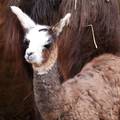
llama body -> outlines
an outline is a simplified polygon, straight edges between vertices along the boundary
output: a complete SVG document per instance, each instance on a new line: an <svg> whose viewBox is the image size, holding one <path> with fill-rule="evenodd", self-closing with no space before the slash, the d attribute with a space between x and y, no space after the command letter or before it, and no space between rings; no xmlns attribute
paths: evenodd
<svg viewBox="0 0 120 120"><path fill-rule="evenodd" d="M72 79L69 80L62 84L60 84L59 79L59 74L56 66L56 63L53 67L47 74L41 75L39 75L36 71L34 74L34 93L37 106L39 110L39 111L45 120L55 120L60 118L62 120L75 120L73 119L80 120L98 120L102 119L107 120L119 120L120 98L120 74L119 76L120 68L120 58L112 55L106 55L108 54L95 58L95 59L84 67L82 71Z"/></svg>

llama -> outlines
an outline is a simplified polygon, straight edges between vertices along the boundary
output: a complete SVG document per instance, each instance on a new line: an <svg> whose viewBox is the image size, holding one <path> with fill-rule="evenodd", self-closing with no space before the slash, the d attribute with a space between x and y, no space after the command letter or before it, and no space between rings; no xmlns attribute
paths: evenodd
<svg viewBox="0 0 120 120"><path fill-rule="evenodd" d="M104 54L100 56L95 58L84 67L74 78L70 79L62 84L60 82L58 69L59 65L57 60L58 54L58 50L57 41L62 32L64 27L68 30L72 15L69 13L56 24L54 26L38 25L29 17L18 8L12 5L11 9L13 13L17 16L20 21L23 28L27 31L25 35L25 39L28 43L28 47L25 53L25 58L27 62L31 63L34 71L34 77L33 84L35 100L38 108L44 120L102 120L119 120L120 118L120 74L119 76L120 70L120 57L110 54Z"/></svg>

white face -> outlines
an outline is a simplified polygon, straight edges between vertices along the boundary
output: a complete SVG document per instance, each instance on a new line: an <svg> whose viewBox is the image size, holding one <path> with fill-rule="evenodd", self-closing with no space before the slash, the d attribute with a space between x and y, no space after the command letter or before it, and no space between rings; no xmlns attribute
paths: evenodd
<svg viewBox="0 0 120 120"><path fill-rule="evenodd" d="M45 47L50 44L52 42L51 40L52 36L50 35L48 30L49 30L50 27L49 26L37 25L33 28L32 28L26 33L25 38L25 42L28 42L28 48L26 49L25 56L26 61L30 63L41 64L44 60L43 56L42 53L43 55L43 50L47 48Z"/></svg>

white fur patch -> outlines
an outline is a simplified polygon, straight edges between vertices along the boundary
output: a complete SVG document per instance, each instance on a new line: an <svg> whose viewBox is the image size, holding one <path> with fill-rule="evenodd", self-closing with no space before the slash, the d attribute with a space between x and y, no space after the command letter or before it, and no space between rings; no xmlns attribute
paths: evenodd
<svg viewBox="0 0 120 120"><path fill-rule="evenodd" d="M19 7L13 6L11 6L11 9L13 13L17 16L20 21L22 25L25 29L29 29L33 27L35 27L36 24L35 23L30 17L23 12L22 11Z"/></svg>
<svg viewBox="0 0 120 120"><path fill-rule="evenodd" d="M48 31L45 31L41 29L49 29L49 27L47 26L36 25L36 27L29 30L25 37L25 39L29 40L29 42L30 40L29 45L27 49L25 54L25 58L28 62L33 63L41 64L44 58L43 58L42 54L44 47L44 45L48 44L48 40L49 40L51 36L48 34ZM28 55L29 53L33 53L33 55L31 55L31 59L28 60ZM42 30L42 31L38 31L40 30Z"/></svg>

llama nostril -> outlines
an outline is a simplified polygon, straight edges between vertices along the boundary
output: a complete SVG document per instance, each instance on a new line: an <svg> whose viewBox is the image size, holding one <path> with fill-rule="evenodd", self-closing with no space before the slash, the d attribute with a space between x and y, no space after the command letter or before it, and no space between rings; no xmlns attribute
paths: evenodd
<svg viewBox="0 0 120 120"><path fill-rule="evenodd" d="M34 53L32 52L27 53L28 56L30 56Z"/></svg>

